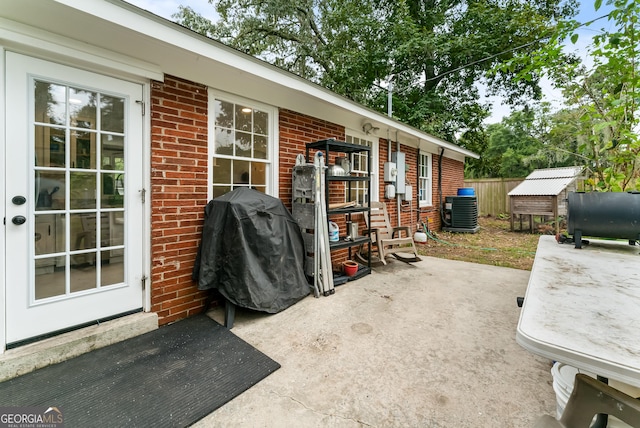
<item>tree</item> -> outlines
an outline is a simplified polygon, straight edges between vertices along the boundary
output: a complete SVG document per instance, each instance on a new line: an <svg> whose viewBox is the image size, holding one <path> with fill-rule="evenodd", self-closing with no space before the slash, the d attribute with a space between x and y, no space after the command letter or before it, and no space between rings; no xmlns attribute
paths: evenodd
<svg viewBox="0 0 640 428"><path fill-rule="evenodd" d="M575 150L577 140L571 135L576 130L569 126L562 127L557 123L571 116L571 112L551 113L549 103L542 103L534 108L526 108L520 111L514 111L500 123L488 125L483 134L465 133L460 140L466 144L476 144L472 149L481 154L481 159L466 162L465 176L469 178L478 178L501 177L505 178L524 177L536 169L576 165L576 157L572 154Z"/></svg>
<svg viewBox="0 0 640 428"><path fill-rule="evenodd" d="M499 159L490 159L486 153L489 142L489 131L484 129L472 130L464 132L459 139L458 143L471 151L480 154L480 159L466 159L464 174L465 178L472 179L492 177L497 177L499 168ZM498 124L491 124L487 128L499 126Z"/></svg>
<svg viewBox="0 0 640 428"><path fill-rule="evenodd" d="M640 31L640 4L634 0L610 0L606 3L615 7L607 18L616 25L613 31L602 30L593 40L590 54L594 66L588 67L578 62L563 62L559 57L563 42L570 40L575 43L579 36L577 29L583 25L575 21L566 21L561 23L547 46L526 58L514 58L507 68L516 64L521 70L517 75L520 80L526 80L530 73L545 73L554 80L556 86L562 89L570 109L564 119L555 122L557 127L570 127L575 134L572 140L576 143L575 152L593 174L589 182L594 189L604 191L620 191L640 189L640 88L640 79L638 39ZM596 0L594 6L597 11L601 5L601 0Z"/></svg>
<svg viewBox="0 0 640 428"><path fill-rule="evenodd" d="M579 111L568 109L564 109L554 113L549 113L545 121L547 129L544 136L542 136L542 146L532 157L537 159L542 164L546 163L551 167L575 166L586 165L587 158L578 154L578 134L580 133L579 116Z"/></svg>
<svg viewBox="0 0 640 428"><path fill-rule="evenodd" d="M477 83L484 79L494 91L504 93L513 104L541 96L536 75L526 82L511 79L519 70L506 69L490 74L495 65L513 57L514 49L529 52L541 46L543 37L549 35L557 21L574 15L576 1L493 0L208 0L214 5L221 18L218 23L208 23L188 8L182 8L176 17L181 24L263 59L382 112L387 112L387 89L392 84L393 113L396 118L431 133L453 141L460 131L481 129L483 120L488 116L489 106L480 104Z"/></svg>

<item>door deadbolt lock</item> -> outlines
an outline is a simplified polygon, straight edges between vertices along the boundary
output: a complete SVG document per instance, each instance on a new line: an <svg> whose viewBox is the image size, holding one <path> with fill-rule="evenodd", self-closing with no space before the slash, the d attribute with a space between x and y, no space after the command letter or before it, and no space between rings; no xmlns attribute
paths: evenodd
<svg viewBox="0 0 640 428"><path fill-rule="evenodd" d="M16 205L23 205L25 202L26 204L26 198L23 196L14 196L12 199L12 203Z"/></svg>
<svg viewBox="0 0 640 428"><path fill-rule="evenodd" d="M12 223L16 225L21 225L25 223L26 221L26 217L22 216L14 216L12 219Z"/></svg>

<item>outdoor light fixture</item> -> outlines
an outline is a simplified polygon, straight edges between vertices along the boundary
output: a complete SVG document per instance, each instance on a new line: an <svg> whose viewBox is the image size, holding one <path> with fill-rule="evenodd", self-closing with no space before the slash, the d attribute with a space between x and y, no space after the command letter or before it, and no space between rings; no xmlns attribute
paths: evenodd
<svg viewBox="0 0 640 428"><path fill-rule="evenodd" d="M378 127L374 127L370 122L365 122L362 127L363 131L366 135L370 135L368 134L373 133L375 134L379 129Z"/></svg>

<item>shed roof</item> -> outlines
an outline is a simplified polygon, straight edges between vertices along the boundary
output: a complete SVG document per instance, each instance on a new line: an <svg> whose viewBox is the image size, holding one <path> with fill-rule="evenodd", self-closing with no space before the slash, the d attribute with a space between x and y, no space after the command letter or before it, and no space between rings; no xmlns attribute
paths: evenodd
<svg viewBox="0 0 640 428"><path fill-rule="evenodd" d="M509 196L555 196L561 193L564 189L578 178L582 173L584 168L579 166L572 167L552 168L535 170L521 183L508 193Z"/></svg>

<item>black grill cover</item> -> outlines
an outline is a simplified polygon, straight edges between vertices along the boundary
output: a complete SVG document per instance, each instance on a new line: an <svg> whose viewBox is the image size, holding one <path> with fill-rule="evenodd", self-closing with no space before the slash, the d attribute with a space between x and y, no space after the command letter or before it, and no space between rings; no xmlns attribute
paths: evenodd
<svg viewBox="0 0 640 428"><path fill-rule="evenodd" d="M276 313L289 307L309 294L310 290L304 271L305 252L302 235L297 223L280 200L245 187L234 190L209 202L205 209L205 220L202 238L193 274L200 290L217 288L226 299L237 306L269 313Z"/></svg>

